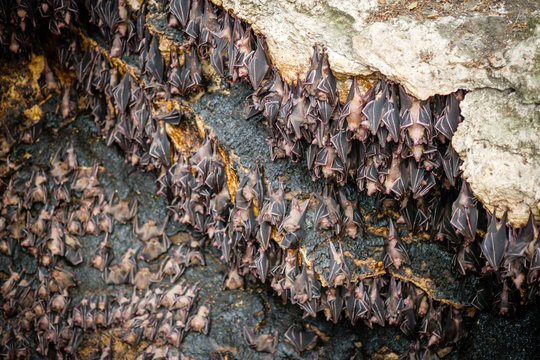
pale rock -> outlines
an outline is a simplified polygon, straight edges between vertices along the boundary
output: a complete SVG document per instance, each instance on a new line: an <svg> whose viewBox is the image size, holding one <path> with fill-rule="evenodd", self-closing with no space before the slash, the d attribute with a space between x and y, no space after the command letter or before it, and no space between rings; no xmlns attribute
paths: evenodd
<svg viewBox="0 0 540 360"><path fill-rule="evenodd" d="M404 7L384 20L386 11L402 4L389 2L389 8L384 8L378 0L343 0L339 1L321 0L212 0L251 25L255 32L264 35L267 40L269 54L274 64L289 81L295 80L298 74L305 76L310 63L313 45L318 44L327 49L331 67L337 78L343 82L351 76L381 74L404 85L407 91L422 100L436 94L448 94L459 89L470 90L489 87L501 90L514 89L528 102L536 102L540 97L540 28L536 26L540 10L534 6L534 2L521 2L519 10L509 1L489 3L480 10L472 5L460 5L459 11L443 6L439 9L424 8L419 4L410 10ZM463 6L472 6L469 10Z"/></svg>
<svg viewBox="0 0 540 360"><path fill-rule="evenodd" d="M517 226L525 224L532 209L537 221L540 220L540 106L532 104L523 104L515 92L503 92L491 89L483 89L468 93L460 104L464 120L459 126L452 142L454 147L464 161L463 167L464 175L478 199L491 211L496 205L500 216L505 210L509 210L508 221Z"/></svg>
<svg viewBox="0 0 540 360"><path fill-rule="evenodd" d="M517 224L525 222L531 207L539 219L540 177L538 107L534 105L540 103L540 30L539 21L540 9L534 0L473 2L416 2L368 0L211 0L253 26L253 31L266 37L269 55L281 74L290 82L305 75L309 67L314 43L326 48L332 70L339 81L340 99L345 100L350 76L360 76L363 80L384 76L403 85L408 92L421 100L437 94L447 94L460 89L471 91L462 105L466 119L453 139L464 161L465 174L476 196L489 207L497 205L510 210L510 220ZM369 86L369 80L361 83L365 91Z"/></svg>

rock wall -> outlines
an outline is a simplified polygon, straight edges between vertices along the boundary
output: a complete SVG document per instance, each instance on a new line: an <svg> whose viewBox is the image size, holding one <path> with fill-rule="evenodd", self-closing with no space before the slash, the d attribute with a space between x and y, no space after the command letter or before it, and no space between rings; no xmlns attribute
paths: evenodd
<svg viewBox="0 0 540 360"><path fill-rule="evenodd" d="M540 100L540 30L537 26L540 13L534 1L433 2L415 1L346 1L308 0L297 1L277 0L212 0L252 25L253 29L266 37L270 57L283 76L291 80L307 72L314 43L326 47L333 72L341 82L341 97L346 96L347 80L352 76L362 77L368 84L370 77L382 75L403 85L407 91L422 100L436 94L446 94L463 89L471 92L466 103L469 110L464 112L465 121L454 140L460 156L464 161L465 176L472 185L473 192L490 207L496 203L509 210L509 219L514 225L526 224L529 207L538 219L540 212L538 182L531 181L540 176L537 164L540 160L535 144L540 137L538 130L538 104ZM493 162L492 156L484 156L472 150L471 143L477 143L479 138L467 134L467 124L475 124L475 129L489 128L494 123L480 112L471 109L490 109L489 113L501 118L508 108L502 101L499 90L513 92L512 101L528 104L522 120L533 124L531 139L510 150L506 143L506 132L487 131L488 137L483 135L482 142L502 157L512 157L508 166L499 161ZM524 183L515 173L530 174L531 183ZM496 182L484 177L486 168L490 168ZM485 87L499 91L482 91Z"/></svg>

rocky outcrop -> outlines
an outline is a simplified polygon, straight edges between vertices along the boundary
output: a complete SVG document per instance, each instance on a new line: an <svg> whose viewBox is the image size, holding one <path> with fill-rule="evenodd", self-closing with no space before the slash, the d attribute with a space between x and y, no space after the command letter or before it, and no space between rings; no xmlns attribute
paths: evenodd
<svg viewBox="0 0 540 360"><path fill-rule="evenodd" d="M529 145L489 146L490 156L473 155L466 145L475 139L466 130L467 123L474 124L477 131L485 127L490 128L495 122L489 121L479 109L487 107L490 114L497 113L491 120L502 117L506 107L492 107L501 102L501 91L514 91L511 102L537 104L540 98L540 50L539 43L540 29L537 25L539 12L532 1L512 1L477 3L446 2L438 4L410 1L404 2L382 1L345 1L309 0L297 1L275 0L212 0L252 25L253 29L266 37L270 57L283 76L291 80L307 72L314 44L323 45L327 50L332 70L341 83L341 98L346 97L348 87L345 83L350 76L359 76L368 83L371 76L383 75L403 85L407 91L422 100L436 94L447 94L460 89L470 91L466 123L454 138L464 163L467 178L475 194L490 207L498 203L510 211L509 219L516 225L525 223L529 207L538 215L538 189L534 182L538 167L530 154L535 154L534 138L539 139L538 131L529 133ZM520 118L520 124L535 123L534 114L538 114L538 106L530 105ZM498 136L504 134L486 130L482 136L484 143L497 144ZM494 156L512 160L505 165L500 161L491 161ZM518 180L520 174L535 174L526 181ZM483 102L472 112L472 103L481 98ZM485 88L500 90L492 91L474 93ZM493 176L484 176L487 169L492 169ZM526 134L529 125L521 129ZM517 132L519 127L511 125Z"/></svg>
<svg viewBox="0 0 540 360"><path fill-rule="evenodd" d="M464 175L477 197L491 210L497 206L500 211L509 210L509 221L515 224L526 224L530 209L540 219L540 108L532 104L524 104L516 93L503 92L490 89L485 89L468 93L461 105L464 121L460 125L453 139L453 146L462 155Z"/></svg>
<svg viewBox="0 0 540 360"><path fill-rule="evenodd" d="M213 0L217 3L252 25L253 29L266 37L270 56L283 75L291 79L296 78L296 73L305 74L308 68L313 45L317 43L327 48L332 69L337 76L370 75L378 72L404 85L408 92L423 100L435 94L447 94L460 89L472 90L484 87L490 87L502 90L510 88L517 89L529 102L539 98L540 90L538 79L538 60L537 42L540 35L540 30L536 28L535 19L539 12L533 7L533 2L521 1L517 3L508 1L484 5L466 4L422 5L415 1L402 4L381 5L379 1L362 1L348 0L336 2L321 0L288 1L282 0ZM528 10L528 15L520 15L520 11Z"/></svg>

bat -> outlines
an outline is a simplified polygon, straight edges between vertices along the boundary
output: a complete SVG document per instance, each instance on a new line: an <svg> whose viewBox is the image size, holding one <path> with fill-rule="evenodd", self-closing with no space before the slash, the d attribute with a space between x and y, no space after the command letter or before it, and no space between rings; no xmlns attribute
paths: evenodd
<svg viewBox="0 0 540 360"><path fill-rule="evenodd" d="M285 339L292 344L295 350L299 354L304 351L313 349L317 343L318 337L314 331L305 331L295 325L291 325L285 333Z"/></svg>
<svg viewBox="0 0 540 360"><path fill-rule="evenodd" d="M192 1L190 0L171 0L169 7L169 13L173 14L180 23L183 29L185 28L188 22L189 17L190 13L190 8Z"/></svg>
<svg viewBox="0 0 540 360"><path fill-rule="evenodd" d="M499 229L497 226L496 211L494 211L490 218L490 219L487 231L481 246L482 253L488 261L490 266L495 270L498 270L500 266L508 244L507 231L505 224L507 215L505 211L500 223Z"/></svg>
<svg viewBox="0 0 540 360"><path fill-rule="evenodd" d="M257 48L248 64L249 79L252 85L253 89L258 89L263 81L267 74L269 69L269 65L264 48L264 43L262 37L257 36Z"/></svg>
<svg viewBox="0 0 540 360"><path fill-rule="evenodd" d="M394 142L400 142L400 117L398 103L397 104L395 85L389 83L387 86L386 105L384 113L382 117L382 121L388 131L389 135ZM390 141L389 137L386 141Z"/></svg>
<svg viewBox="0 0 540 360"><path fill-rule="evenodd" d="M147 73L149 73L153 80L159 83L163 83L164 66L164 60L161 53L159 49L159 41L157 36L154 36L150 44L150 48L146 58L146 62L145 69Z"/></svg>
<svg viewBox="0 0 540 360"><path fill-rule="evenodd" d="M456 230L456 232L462 234L467 242L471 242L474 241L476 232L478 218L477 201L471 192L467 182L463 180L459 196L452 205L452 215L450 223Z"/></svg>
<svg viewBox="0 0 540 360"><path fill-rule="evenodd" d="M243 333L244 339L247 344L254 349L259 352L266 352L274 354L276 350L278 342L278 332L277 330L273 333L257 335L254 333L253 329L243 326Z"/></svg>
<svg viewBox="0 0 540 360"><path fill-rule="evenodd" d="M347 297L346 296L345 304L351 324L354 326L358 320L358 319L367 317L368 312L370 311L370 307L369 298L365 290L363 282L362 281L356 285L352 284Z"/></svg>
<svg viewBox="0 0 540 360"><path fill-rule="evenodd" d="M345 287L339 287L337 288L329 288L326 292L326 302L328 307L325 312L327 312L327 320L331 320L335 325L339 322L344 305L344 297Z"/></svg>
<svg viewBox="0 0 540 360"><path fill-rule="evenodd" d="M340 225L342 218L341 210L333 194L333 190L331 190L326 186L325 186L322 197L316 193L315 196L319 201L319 203L316 209L315 217L314 222L314 230L324 229L335 228L336 233L340 233Z"/></svg>
<svg viewBox="0 0 540 360"><path fill-rule="evenodd" d="M446 103L441 117L437 121L435 125L435 129L441 134L449 140L451 140L455 131L456 131L460 119L460 115L459 100L455 94L451 94L446 97Z"/></svg>
<svg viewBox="0 0 540 360"><path fill-rule="evenodd" d="M151 145L150 144L149 155L152 157L160 161L164 166L170 166L170 143L166 131L165 126L160 125L158 130L154 134Z"/></svg>
<svg viewBox="0 0 540 360"><path fill-rule="evenodd" d="M350 281L350 272L344 258L341 242L339 242L339 253L336 249L333 243L330 241L330 266L328 278L328 285L333 287L345 285Z"/></svg>
<svg viewBox="0 0 540 360"><path fill-rule="evenodd" d="M268 274L269 266L268 256L267 256L265 248L260 248L259 251L259 255L254 261L255 266L260 279L261 279L262 283L265 283Z"/></svg>
<svg viewBox="0 0 540 360"><path fill-rule="evenodd" d="M402 107L400 113L401 118L400 129L402 131L406 130L414 146L425 142L424 136L425 134L425 130L431 128L432 116L428 101L420 101L406 93L402 86L399 87L400 93L400 98Z"/></svg>
<svg viewBox="0 0 540 360"><path fill-rule="evenodd" d="M379 83L378 90L375 94L373 99L366 103L361 113L367 118L372 135L376 134L379 128L383 115L388 111L387 99L386 97L388 92L387 89L388 85L383 78Z"/></svg>
<svg viewBox="0 0 540 360"><path fill-rule="evenodd" d="M392 264L398 271L402 264L410 264L410 260L406 249L403 243L400 238L399 234L396 229L394 223L391 218L389 221L389 229L388 236L385 240L385 248L383 260L385 267L388 267Z"/></svg>
<svg viewBox="0 0 540 360"><path fill-rule="evenodd" d="M379 283L379 278L374 278L369 291L369 295L371 306L371 317L369 320L369 324L377 323L381 326L385 326L385 310L384 303L380 295L378 281Z"/></svg>

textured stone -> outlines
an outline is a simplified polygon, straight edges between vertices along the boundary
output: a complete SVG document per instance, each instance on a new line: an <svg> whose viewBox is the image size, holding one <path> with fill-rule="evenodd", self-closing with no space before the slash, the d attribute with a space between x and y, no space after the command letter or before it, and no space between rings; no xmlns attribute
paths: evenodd
<svg viewBox="0 0 540 360"><path fill-rule="evenodd" d="M501 211L509 210L509 221L516 225L526 224L529 214L529 208L540 220L540 107L533 104L523 104L517 94L488 89L468 93L461 105L464 120L459 126L453 140L453 145L464 161L463 168L465 176L476 196L491 210L496 206Z"/></svg>
<svg viewBox="0 0 540 360"><path fill-rule="evenodd" d="M314 44L323 45L327 50L331 67L338 79L342 80L341 98L345 98L348 87L342 82L352 75L359 75L366 79L371 76L381 74L403 85L408 92L423 100L435 94L447 94L460 89L474 91L487 88L496 90L470 94L463 105L467 120L455 137L455 142L464 161L465 174L476 196L489 207L497 206L511 210L510 220L517 224L526 221L530 207L539 217L538 204L540 195L537 152L540 139L537 123L538 108L533 105L523 107L518 104L534 104L540 101L540 31L537 25L540 13L534 1L470 2L447 1L434 3L348 0L336 2L325 0L286 1L282 0L213 0L217 3L252 25L253 29L267 38L269 56L283 75L290 80L307 73ZM506 105L502 91L512 91L510 103ZM524 146L509 133L525 137ZM515 115L502 115L519 108Z"/></svg>
<svg viewBox="0 0 540 360"><path fill-rule="evenodd" d="M337 77L343 80L352 75L368 76L378 72L404 85L407 91L419 98L424 99L436 94L447 94L460 89L470 90L487 87L499 89L516 89L529 102L533 102L540 97L540 85L538 67L540 30L536 26L539 13L533 1L482 2L476 5L450 1L443 4L418 4L413 8L400 3L385 5L373 0L346 0L342 1L314 0L291 1L279 0L212 0L252 25L253 29L266 37L270 56L283 75L291 80L296 78L297 72L304 76L309 65L313 45L317 43L327 48L331 66Z"/></svg>

